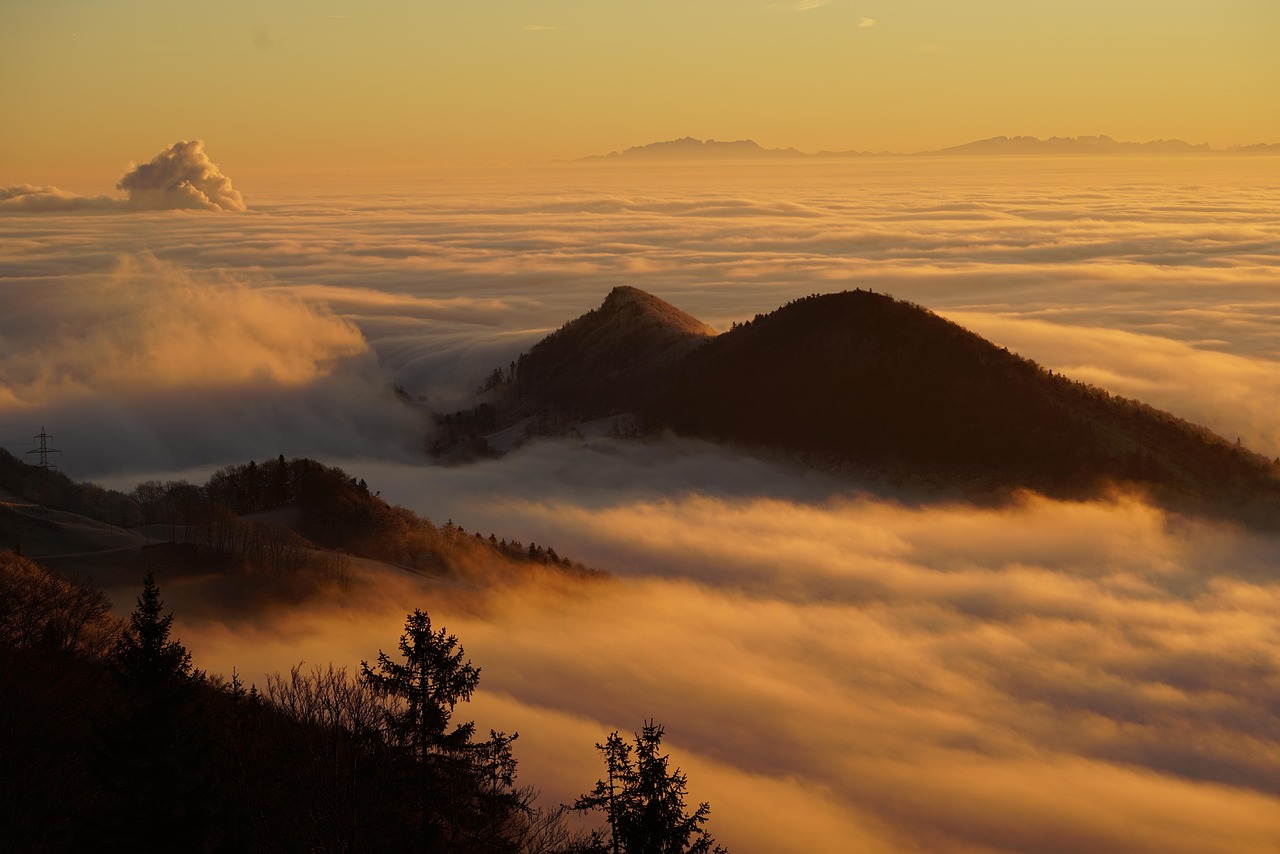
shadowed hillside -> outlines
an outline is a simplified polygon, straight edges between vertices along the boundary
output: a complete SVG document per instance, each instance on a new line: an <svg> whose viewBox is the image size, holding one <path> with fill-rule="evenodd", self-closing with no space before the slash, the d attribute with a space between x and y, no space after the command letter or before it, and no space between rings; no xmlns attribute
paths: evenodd
<svg viewBox="0 0 1280 854"><path fill-rule="evenodd" d="M555 407L567 413L591 418L629 409L654 397L663 387L672 367L707 337L716 335L711 327L658 298L638 289L624 286L614 288L600 307L570 322L540 342L518 360L516 368L515 398Z"/></svg>
<svg viewBox="0 0 1280 854"><path fill-rule="evenodd" d="M749 446L790 451L831 466L910 477L983 490L1027 487L1052 494L1088 495L1112 483L1139 483L1165 500L1208 506L1227 506L1269 519L1280 490L1271 462L1172 415L1052 373L920 307L876 293L856 291L805 298L721 335L682 362L668 389L645 413L653 423L684 434Z"/></svg>
<svg viewBox="0 0 1280 854"><path fill-rule="evenodd" d="M0 665L6 697L0 705L0 781L5 851L232 852L444 851L471 854L605 854L604 832L572 828L565 819L568 807L538 807L536 789L518 782L512 735L491 731L485 740L460 713L479 683L480 669L471 664L456 636L434 629L427 611L415 609L406 620L398 655L379 652L375 665L362 662L358 675L331 664L266 675L265 684L247 686L233 670L230 680L202 671L180 639L154 576L146 573L136 607L124 622L112 615L104 592L0 548Z"/></svg>
<svg viewBox="0 0 1280 854"><path fill-rule="evenodd" d="M472 409L436 416L437 433L429 449L439 458L459 460L494 452L486 437L514 425L523 425L522 435L562 432L570 425L638 409L656 398L664 389L674 367L704 340L717 334L713 328L655 296L633 287L615 287L600 306L569 322L533 346L505 371L495 368L480 391L487 399Z"/></svg>
<svg viewBox="0 0 1280 854"><path fill-rule="evenodd" d="M348 585L354 564L363 559L422 575L442 576L479 584L543 569L582 577L600 574L560 554L551 546L467 530L450 519L440 526L406 508L386 502L362 480L308 458L230 465L212 474L203 486L182 480L140 482L130 494L107 491L92 483L72 484L65 476L25 464L0 449L0 546L39 559L82 578L109 586L123 578L133 582L137 567L175 572L185 578L220 579L217 583L244 596L251 590L265 598L301 599L328 587ZM86 497L109 496L108 507L123 507L128 521L122 526L97 521L79 512L41 504L47 496L72 506Z"/></svg>
<svg viewBox="0 0 1280 854"><path fill-rule="evenodd" d="M1166 412L1057 375L916 305L871 292L855 291L804 298L718 335L679 310L633 288L618 288L595 310L571 322L523 355L505 392L523 415L569 414L585 420L624 411L639 413L646 432L665 430L760 451L789 454L813 466L893 483L985 497L1025 487L1056 496L1087 497L1117 485L1136 486L1171 507L1233 516L1253 524L1280 525L1280 485L1273 462Z"/></svg>

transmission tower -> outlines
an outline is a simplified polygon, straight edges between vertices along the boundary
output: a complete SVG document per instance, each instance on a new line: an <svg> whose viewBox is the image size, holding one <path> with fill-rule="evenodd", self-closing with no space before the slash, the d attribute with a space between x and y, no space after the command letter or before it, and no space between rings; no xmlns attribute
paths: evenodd
<svg viewBox="0 0 1280 854"><path fill-rule="evenodd" d="M48 440L52 439L52 436L46 433L43 425L40 433L32 438L39 443L39 447L26 452L27 455L38 455L38 461L37 466L45 470L51 469L56 470L57 466L51 465L48 460L49 454L62 454L60 450L52 448L48 446Z"/></svg>

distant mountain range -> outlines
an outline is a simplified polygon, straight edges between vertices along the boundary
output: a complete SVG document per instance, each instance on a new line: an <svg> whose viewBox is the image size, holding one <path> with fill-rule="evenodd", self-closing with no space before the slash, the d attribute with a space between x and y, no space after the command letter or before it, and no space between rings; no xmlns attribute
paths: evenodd
<svg viewBox="0 0 1280 854"><path fill-rule="evenodd" d="M1260 144L1213 150L1206 144L1195 145L1181 140L1158 140L1140 143L1117 141L1108 136L1100 136L1054 137L1044 140L1028 136L1000 136L936 150L916 152L908 156L951 155L1003 155L1194 154L1280 154L1280 144ZM898 154L893 152L843 151L822 151L811 154L792 148L765 148L751 140L721 141L686 138L652 143L584 158L580 161L624 161L743 160L865 157Z"/></svg>
<svg viewBox="0 0 1280 854"><path fill-rule="evenodd" d="M445 457L492 454L489 437L518 428L526 435L571 432L588 423L614 418L616 435L672 433L790 458L821 469L885 483L981 498L1026 488L1061 497L1094 497L1119 484L1140 489L1168 506L1280 528L1280 464L1168 413L1069 379L996 345L919 306L873 292L855 291L806 297L720 333L649 293L619 286L597 308L570 322L531 348L509 372L495 371L479 408L441 417L436 450Z"/></svg>

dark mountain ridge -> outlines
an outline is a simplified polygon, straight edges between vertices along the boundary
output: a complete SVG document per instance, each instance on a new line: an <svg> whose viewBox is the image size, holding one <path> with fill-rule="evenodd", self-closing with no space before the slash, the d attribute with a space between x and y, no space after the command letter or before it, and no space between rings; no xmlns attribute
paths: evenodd
<svg viewBox="0 0 1280 854"><path fill-rule="evenodd" d="M614 290L602 305L540 342L521 358L490 404L497 426L536 414L564 424L628 411L646 433L663 431L791 457L822 468L891 483L920 485L975 496L1029 489L1061 497L1093 497L1117 485L1139 488L1170 507L1233 517L1265 526L1280 525L1280 480L1273 462L1196 425L1139 402L1121 398L1047 370L919 306L866 290L806 297L719 334L653 296L630 288Z"/></svg>
<svg viewBox="0 0 1280 854"><path fill-rule="evenodd" d="M1090 496L1112 484L1135 484L1181 506L1230 507L1234 513L1260 511L1263 504L1280 507L1280 485L1273 462L1173 415L1068 379L994 344L921 307L872 292L855 291L804 298L720 336L683 361L668 390L645 411L648 420L681 434L791 452L840 468L914 477L976 490L1028 488L1054 495Z"/></svg>

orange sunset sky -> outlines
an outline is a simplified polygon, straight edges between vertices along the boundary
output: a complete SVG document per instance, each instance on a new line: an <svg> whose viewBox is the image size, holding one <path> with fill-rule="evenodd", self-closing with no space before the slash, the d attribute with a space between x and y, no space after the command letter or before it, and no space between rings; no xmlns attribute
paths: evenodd
<svg viewBox="0 0 1280 854"><path fill-rule="evenodd" d="M1218 147L1280 141L1280 5L1272 0L1079 0L1028 3L1022 0L570 0L428 3L388 0L364 2L93 2L13 0L0 6L0 29L10 35L0 61L0 112L8 118L0 135L0 178L9 181L107 183L128 162L178 138L203 137L232 174L289 171L365 172L382 168L415 169L465 162L514 162L577 157L680 136L755 140L768 147L910 151L943 147L1000 134L1056 135L1105 134L1126 140L1177 138Z"/></svg>

